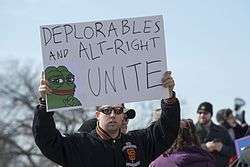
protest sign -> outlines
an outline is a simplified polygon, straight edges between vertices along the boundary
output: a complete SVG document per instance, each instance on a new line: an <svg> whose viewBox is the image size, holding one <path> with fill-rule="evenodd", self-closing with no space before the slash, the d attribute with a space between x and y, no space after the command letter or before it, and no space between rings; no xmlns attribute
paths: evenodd
<svg viewBox="0 0 250 167"><path fill-rule="evenodd" d="M166 96L161 85L161 79L163 74L166 70L166 55L164 33L164 24L162 16L151 16L147 17L143 17L123 19L75 23L51 25L44 25L40 27L41 42L45 77L48 80L52 93L47 96L48 111L54 111L60 109L67 109L83 107L87 107L105 104L117 104L123 102L129 102L158 99Z"/></svg>
<svg viewBox="0 0 250 167"><path fill-rule="evenodd" d="M250 147L250 134L249 136L243 137L235 140L234 143L235 141L235 146L238 158L239 156L240 158L240 154L248 147Z"/></svg>

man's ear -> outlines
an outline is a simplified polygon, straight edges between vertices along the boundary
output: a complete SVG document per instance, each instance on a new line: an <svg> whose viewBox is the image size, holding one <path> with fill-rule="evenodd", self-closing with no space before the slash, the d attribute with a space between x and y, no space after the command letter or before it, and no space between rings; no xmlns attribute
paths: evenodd
<svg viewBox="0 0 250 167"><path fill-rule="evenodd" d="M99 120L100 114L100 112L98 111L96 111L96 116L97 120Z"/></svg>

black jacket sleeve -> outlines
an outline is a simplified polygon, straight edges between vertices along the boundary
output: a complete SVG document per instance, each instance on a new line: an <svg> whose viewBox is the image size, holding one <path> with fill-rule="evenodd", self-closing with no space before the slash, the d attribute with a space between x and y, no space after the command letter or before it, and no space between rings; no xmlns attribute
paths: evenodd
<svg viewBox="0 0 250 167"><path fill-rule="evenodd" d="M35 141L37 145L43 154L50 159L55 162L61 165L63 164L63 151L62 142L63 138L59 131L56 129L53 117L53 113L51 112L46 112L46 107L42 105L38 105L36 110L35 113L33 121L33 126L32 128Z"/></svg>
<svg viewBox="0 0 250 167"><path fill-rule="evenodd" d="M236 154L235 147L233 142L230 136L226 130L223 132L224 140L224 142L222 148L220 152L220 154L229 158L234 155Z"/></svg>
<svg viewBox="0 0 250 167"><path fill-rule="evenodd" d="M180 107L179 102L177 98L174 98L170 101L169 101L165 99L161 101L161 105L162 111L160 119L158 121L154 122L146 129L135 131L136 137L138 138L138 142L142 141L144 153L146 164L147 165L156 158L169 148L172 145L176 138L178 134L179 127L180 121Z"/></svg>
<svg viewBox="0 0 250 167"><path fill-rule="evenodd" d="M66 167L68 166L72 166L72 162L81 162L81 164L86 164L85 159L80 159L76 156L71 156L74 155L79 155L79 150L77 146L77 143L79 143L77 133L76 135L62 136L58 130L56 128L53 117L53 113L49 112L46 112L45 105L38 105L34 115L33 126L32 128L35 141L37 145L43 154L48 158L58 164ZM81 145L85 147L87 148L85 149L89 149L89 143L86 137L82 138L84 145ZM80 153L87 155L89 153L85 153L84 150Z"/></svg>

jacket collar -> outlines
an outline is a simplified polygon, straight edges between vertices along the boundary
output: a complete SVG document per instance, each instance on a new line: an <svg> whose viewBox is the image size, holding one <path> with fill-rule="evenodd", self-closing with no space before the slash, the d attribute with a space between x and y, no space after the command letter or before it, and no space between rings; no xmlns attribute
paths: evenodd
<svg viewBox="0 0 250 167"><path fill-rule="evenodd" d="M212 122L211 121L210 129L212 129L216 131L219 131L218 126L219 125L217 125Z"/></svg>

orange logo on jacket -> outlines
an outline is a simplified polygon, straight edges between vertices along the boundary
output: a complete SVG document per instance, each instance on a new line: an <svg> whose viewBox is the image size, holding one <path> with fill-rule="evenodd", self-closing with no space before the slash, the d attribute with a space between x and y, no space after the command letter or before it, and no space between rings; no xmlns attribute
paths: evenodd
<svg viewBox="0 0 250 167"><path fill-rule="evenodd" d="M134 148L128 148L127 151L128 156L129 160L134 161L136 158L136 152Z"/></svg>

